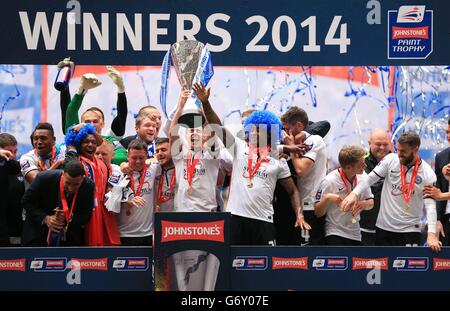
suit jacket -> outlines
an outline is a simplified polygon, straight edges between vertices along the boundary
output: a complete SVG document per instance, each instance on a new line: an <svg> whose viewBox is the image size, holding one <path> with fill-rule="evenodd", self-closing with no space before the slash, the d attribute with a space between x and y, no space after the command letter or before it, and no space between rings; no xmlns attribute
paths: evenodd
<svg viewBox="0 0 450 311"><path fill-rule="evenodd" d="M130 142L136 139L137 139L138 136L136 135L133 135L125 137L124 138L120 140L120 144L126 149L128 149L128 144L129 146Z"/></svg>
<svg viewBox="0 0 450 311"><path fill-rule="evenodd" d="M364 229L371 230L376 230L376 223L379 212L381 200L381 196L384 180L382 177L380 180L371 186L371 190L374 197L374 205L372 209L365 211L360 214L360 227ZM368 174L377 166L379 162L373 155L369 149L369 153L365 155L365 162L366 166L365 171Z"/></svg>
<svg viewBox="0 0 450 311"><path fill-rule="evenodd" d="M19 162L15 160L11 160L7 161L4 158L0 157L0 245L5 245L9 244L8 221L8 197L9 177L16 175L20 172L20 166Z"/></svg>
<svg viewBox="0 0 450 311"><path fill-rule="evenodd" d="M437 177L436 187L437 187L443 192L449 192L449 183L444 177L442 173L442 168L450 162L450 147L442 151L437 154L435 158L435 173ZM447 204L447 201L437 201L437 219L442 221L443 216L444 217Z"/></svg>
<svg viewBox="0 0 450 311"><path fill-rule="evenodd" d="M63 170L50 170L39 173L29 188L25 193L22 199L22 204L27 213L22 236L22 244L25 246L47 246L46 242L48 231L48 227L43 223L44 217L56 214L53 210L57 207L62 207L60 195L59 185ZM60 246L80 246L84 245L84 227L90 219L94 205L94 183L85 177L80 187L75 205L73 211L72 220L69 225L66 234L66 241ZM72 202L68 201L69 209Z"/></svg>
<svg viewBox="0 0 450 311"><path fill-rule="evenodd" d="M329 131L331 126L329 122L327 121L319 121L315 122L309 121L309 123L305 131L313 135L318 135L322 137L323 138L326 136Z"/></svg>

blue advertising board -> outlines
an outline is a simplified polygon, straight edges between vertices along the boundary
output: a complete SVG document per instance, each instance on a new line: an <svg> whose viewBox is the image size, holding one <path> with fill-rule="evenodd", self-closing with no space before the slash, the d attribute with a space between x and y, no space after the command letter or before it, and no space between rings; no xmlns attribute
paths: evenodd
<svg viewBox="0 0 450 311"><path fill-rule="evenodd" d="M231 247L232 268L231 275L231 289L239 291L373 291L435 291L450 290L450 248L443 248L441 252L437 254L424 247L278 247Z"/></svg>
<svg viewBox="0 0 450 311"><path fill-rule="evenodd" d="M93 291L153 291L152 267L153 253L151 248L143 247L112 247L86 248L0 248L0 291Z"/></svg>
<svg viewBox="0 0 450 311"><path fill-rule="evenodd" d="M183 290L285 291L450 291L450 248L444 248L437 254L424 247L265 247L225 246L222 250L216 247L208 248L204 241L178 241L159 250L145 247L87 248L0 248L0 291L152 291L156 285L156 290L179 290L177 278L181 274L180 283L187 282L188 286ZM175 250L173 246L180 250L192 250L205 251L216 256L221 262L217 270L216 260L196 254L187 254L180 256L178 263L182 269L170 268L160 269L167 256L173 255ZM155 284L153 284L152 271L153 250L155 254ZM213 280L217 285L212 289Z"/></svg>

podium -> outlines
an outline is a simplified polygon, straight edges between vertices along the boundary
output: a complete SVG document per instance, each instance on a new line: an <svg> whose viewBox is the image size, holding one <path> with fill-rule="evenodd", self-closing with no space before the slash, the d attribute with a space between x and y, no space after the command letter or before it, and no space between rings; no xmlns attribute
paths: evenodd
<svg viewBox="0 0 450 311"><path fill-rule="evenodd" d="M230 213L172 213L155 213L154 224L154 263L155 291L222 291L230 289L229 269L230 257Z"/></svg>

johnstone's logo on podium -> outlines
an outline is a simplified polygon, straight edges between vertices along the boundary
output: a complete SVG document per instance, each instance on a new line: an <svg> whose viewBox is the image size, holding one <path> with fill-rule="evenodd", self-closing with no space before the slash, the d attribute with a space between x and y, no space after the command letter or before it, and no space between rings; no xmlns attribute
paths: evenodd
<svg viewBox="0 0 450 311"><path fill-rule="evenodd" d="M406 5L400 7L398 11L392 10L388 11L388 59L426 59L433 51L433 10L426 10L425 5Z"/></svg>

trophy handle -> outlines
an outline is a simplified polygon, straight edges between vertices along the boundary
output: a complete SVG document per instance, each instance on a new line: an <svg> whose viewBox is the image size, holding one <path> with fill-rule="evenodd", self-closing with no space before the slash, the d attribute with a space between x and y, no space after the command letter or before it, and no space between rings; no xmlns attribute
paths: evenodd
<svg viewBox="0 0 450 311"><path fill-rule="evenodd" d="M206 261L206 268L204 286L203 290L206 291L214 291L216 286L216 283L220 266L220 261L214 254L210 253L208 253Z"/></svg>
<svg viewBox="0 0 450 311"><path fill-rule="evenodd" d="M208 253L206 251L198 250L184 250L186 251L181 251L172 255L173 262L175 266L175 274L177 281L178 291L198 291L203 290L204 286L206 269L206 261Z"/></svg>

